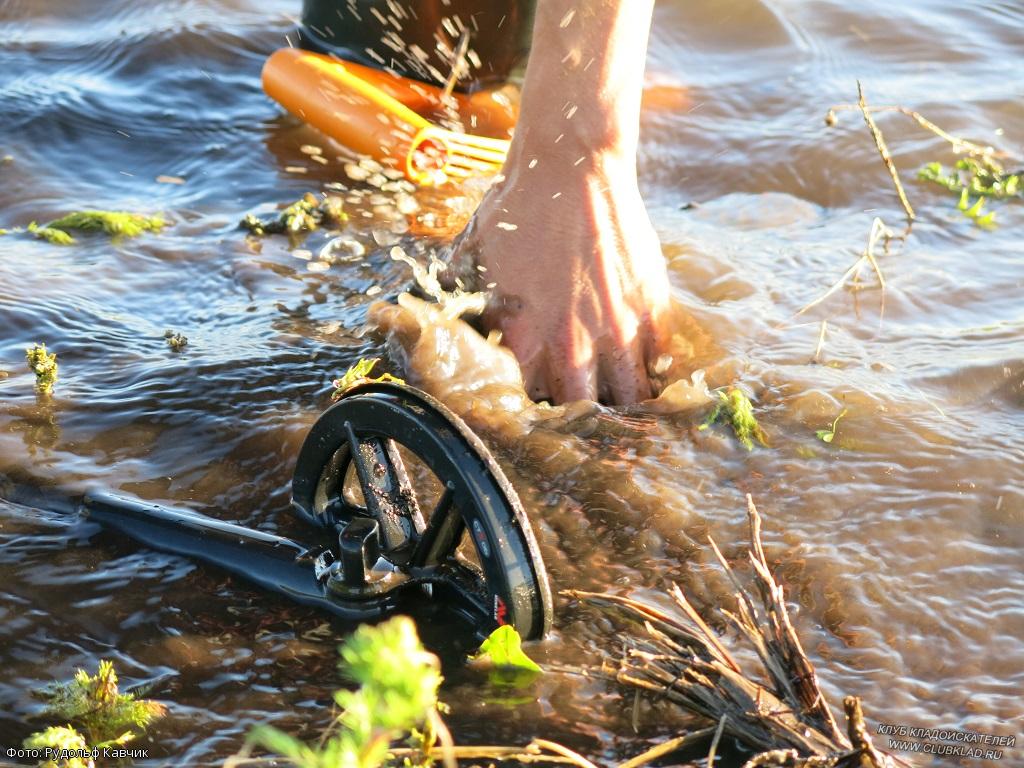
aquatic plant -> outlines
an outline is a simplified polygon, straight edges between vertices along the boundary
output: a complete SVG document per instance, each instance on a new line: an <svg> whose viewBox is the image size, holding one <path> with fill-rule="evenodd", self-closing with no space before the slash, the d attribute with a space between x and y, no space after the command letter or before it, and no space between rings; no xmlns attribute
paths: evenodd
<svg viewBox="0 0 1024 768"><path fill-rule="evenodd" d="M339 378L331 382L335 389L332 395L332 401L338 400L344 393L357 384L368 382L392 382L404 385L404 380L389 373L384 373L376 377L371 377L370 373L381 358L362 358L354 364Z"/></svg>
<svg viewBox="0 0 1024 768"><path fill-rule="evenodd" d="M470 658L471 662L489 666L488 679L491 684L499 688L524 688L530 685L543 670L539 665L522 650L522 641L518 632L510 625L503 625L494 630L481 645L477 653Z"/></svg>
<svg viewBox="0 0 1024 768"><path fill-rule="evenodd" d="M287 206L275 217L262 219L252 214L245 214L239 225L256 236L285 233L293 235L316 230L324 225L337 225L347 219L341 198L334 196L327 196L320 202L312 193L307 193L303 197Z"/></svg>
<svg viewBox="0 0 1024 768"><path fill-rule="evenodd" d="M748 451L753 450L755 440L763 446L767 446L766 437L753 412L753 405L748 396L735 386L725 391L717 390L719 401L699 429L704 430L721 420L727 421L731 426L737 438Z"/></svg>
<svg viewBox="0 0 1024 768"><path fill-rule="evenodd" d="M56 756L39 762L40 768L93 768L95 762L89 757L82 757L91 751L84 737L76 730L68 726L51 726L40 732L34 733L23 741L23 747L30 749L52 750L60 754Z"/></svg>
<svg viewBox="0 0 1024 768"><path fill-rule="evenodd" d="M40 226L34 220L27 225L27 231L40 239L46 240L52 244L59 245L69 245L74 243L74 238L65 231L45 225Z"/></svg>
<svg viewBox="0 0 1024 768"><path fill-rule="evenodd" d="M275 728L261 725L252 732L250 741L286 758L302 768L375 768L385 763L392 743L404 739L413 739L427 752L434 742L436 725L439 721L437 693L442 679L438 659L422 647L412 621L406 617L396 617L376 626L360 626L340 648L341 669L359 688L336 692L334 699L343 711L318 745L309 745Z"/></svg>
<svg viewBox="0 0 1024 768"><path fill-rule="evenodd" d="M858 81L858 105L837 105L829 109L825 118L826 125L833 128L838 122L837 110L857 108L861 111L881 157L891 176L896 190L909 221L913 222L915 215L901 183L899 175L880 130L872 117L875 112L898 112L911 118L923 128L949 143L955 153L967 155L958 159L948 173L941 162L929 162L919 169L918 178L941 186L961 196L957 208L977 225L986 229L995 226L994 213L981 214L984 198L1006 199L1024 196L1024 171L1008 172L996 158L998 154L994 148L981 145L949 133L916 111L900 106L868 106L865 101L862 87ZM980 199L970 204L971 195Z"/></svg>
<svg viewBox="0 0 1024 768"><path fill-rule="evenodd" d="M46 345L38 343L26 348L26 359L30 368L36 377L35 390L42 394L51 394L58 375L57 355L47 351Z"/></svg>
<svg viewBox="0 0 1024 768"><path fill-rule="evenodd" d="M989 229L995 226L995 211L991 211L983 215L981 213L986 198L980 195L973 205L970 201L968 190L964 189L961 194L957 208L966 217L982 228Z"/></svg>
<svg viewBox="0 0 1024 768"><path fill-rule="evenodd" d="M248 752L257 744L285 758L299 768L377 768L383 765L424 768L441 759L447 768L455 768L457 761L466 760L475 765L491 761L562 763L584 768L598 768L585 758L562 745L539 738L524 746L455 746L439 712L444 708L436 696L442 679L437 658L422 647L411 619L396 617L376 626L362 626L340 646L342 672L360 687L335 693L335 700L343 711L316 745L310 745L269 726L258 727L251 733L243 752L226 760L225 768L266 765L264 758L250 758ZM532 664L521 651L518 633L511 627L501 627L484 643L492 657L519 665ZM403 741L411 746L396 746Z"/></svg>
<svg viewBox="0 0 1024 768"><path fill-rule="evenodd" d="M159 231L167 224L161 216L151 216L123 211L97 210L83 210L70 213L48 223L46 227L60 230L101 231L113 237L135 237L147 231Z"/></svg>
<svg viewBox="0 0 1024 768"><path fill-rule="evenodd" d="M980 157L971 156L960 158L948 172L940 162L927 163L918 172L918 178L935 183L955 193L967 192L969 195L990 197L1001 199L1021 196L1024 191L1024 181L1021 172L1008 173L1001 164L988 154Z"/></svg>
<svg viewBox="0 0 1024 768"><path fill-rule="evenodd" d="M22 744L27 747L93 751L122 745L142 735L149 724L166 714L166 708L158 702L138 699L132 694L120 692L116 673L112 662L101 660L94 676L79 668L71 681L53 684L44 694L47 700L46 715L68 725L50 727L29 736ZM46 762L41 765L63 768L84 768L92 763L75 757L64 760Z"/></svg>
<svg viewBox="0 0 1024 768"><path fill-rule="evenodd" d="M42 225L32 222L27 226L27 232L56 245L69 245L75 242L74 238L69 234L69 230L88 231L102 231L113 237L135 237L147 231L158 231L166 225L164 219L159 216L150 216L122 211L86 210L71 213Z"/></svg>

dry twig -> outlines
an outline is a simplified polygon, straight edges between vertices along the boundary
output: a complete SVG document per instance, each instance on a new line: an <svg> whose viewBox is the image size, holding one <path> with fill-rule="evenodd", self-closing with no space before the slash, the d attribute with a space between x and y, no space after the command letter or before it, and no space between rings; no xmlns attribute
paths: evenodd
<svg viewBox="0 0 1024 768"><path fill-rule="evenodd" d="M855 278L865 263L871 264L879 281L879 287L884 291L886 287L885 279L877 260L875 250L881 241L884 248L888 253L889 242L897 237L884 223L880 218L876 217L873 221L866 248L850 268L823 294L807 304L795 313L794 317L800 316L823 302L834 293L843 287L851 278Z"/></svg>
<svg viewBox="0 0 1024 768"><path fill-rule="evenodd" d="M974 156L1007 157L1006 153L997 152L992 146L983 146L957 136L950 134L915 110L896 105L887 105L883 106L866 106L869 113L894 112L906 115L916 121L920 126L951 144L953 151L958 154L965 153ZM842 110L861 110L865 108L859 104L842 104L831 107L830 112Z"/></svg>
<svg viewBox="0 0 1024 768"><path fill-rule="evenodd" d="M857 84L858 92L858 104L881 157L893 181L899 198L909 220L913 221L916 217L913 209L907 198L896 168L884 139L867 106L865 99L862 85L858 80Z"/></svg>
<svg viewBox="0 0 1024 768"><path fill-rule="evenodd" d="M772 575L760 540L761 519L751 498L747 496L751 546L752 587L745 587L712 541L715 554L735 588L736 612L720 611L757 655L757 669L743 669L703 620L693 620L696 613L677 586L670 593L682 613L677 617L633 599L615 595L573 592L569 595L639 623L644 631L626 636L627 650L616 666L607 668L618 682L665 698L720 725L723 731L761 754L747 763L747 768L790 766L794 768L892 768L892 759L873 747L858 706L847 705L850 739L839 729L788 615L783 591Z"/></svg>
<svg viewBox="0 0 1024 768"><path fill-rule="evenodd" d="M705 739L714 733L716 729L712 727L708 727L663 742L619 765L618 768L638 768L659 758Z"/></svg>

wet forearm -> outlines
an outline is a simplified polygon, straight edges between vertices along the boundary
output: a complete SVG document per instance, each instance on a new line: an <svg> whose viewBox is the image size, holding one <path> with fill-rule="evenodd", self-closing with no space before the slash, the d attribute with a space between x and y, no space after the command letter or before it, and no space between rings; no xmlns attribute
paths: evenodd
<svg viewBox="0 0 1024 768"><path fill-rule="evenodd" d="M645 59L654 0L539 0L532 49L523 93L520 125L530 135L522 137L534 142L571 142L596 151L620 153L631 158L635 155Z"/></svg>

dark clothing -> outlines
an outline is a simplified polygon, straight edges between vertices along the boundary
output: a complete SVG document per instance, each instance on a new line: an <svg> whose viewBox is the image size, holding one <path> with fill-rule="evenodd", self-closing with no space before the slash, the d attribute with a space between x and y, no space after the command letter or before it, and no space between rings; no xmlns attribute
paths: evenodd
<svg viewBox="0 0 1024 768"><path fill-rule="evenodd" d="M524 60L529 48L535 0L345 0L304 0L301 35L302 47L335 54L343 58L376 67L392 69L400 74L437 85L442 85L452 71L453 56L465 29L469 31L468 74L459 79L456 88L468 91L505 81L512 70Z"/></svg>

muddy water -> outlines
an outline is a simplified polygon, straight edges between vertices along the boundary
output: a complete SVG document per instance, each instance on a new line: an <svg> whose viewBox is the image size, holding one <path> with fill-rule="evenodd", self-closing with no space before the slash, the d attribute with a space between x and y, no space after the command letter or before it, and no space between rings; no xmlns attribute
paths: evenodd
<svg viewBox="0 0 1024 768"><path fill-rule="evenodd" d="M1024 719L1024 328L1023 205L1002 206L996 231L983 232L957 213L948 195L911 180L918 165L949 156L943 143L897 115L879 117L920 218L903 248L881 257L885 292L865 268L860 291L840 290L802 316L796 311L821 295L853 264L876 215L898 228L899 207L858 114L846 111L830 130L821 121L829 105L855 100L858 77L872 102L912 105L946 128L1022 154L1024 15L1014 3L659 2L651 54L640 166L642 182L693 340L689 363L713 386L738 383L754 395L772 446L747 453L723 430L700 431L701 407L667 413L580 410L536 424L496 417L486 397L453 396L514 475L540 533L555 587L608 588L652 598L668 578L678 580L706 604L722 591L700 543L711 534L733 558L743 553L745 492L754 494L766 519L766 545L793 599L797 626L834 702L845 692L862 696L871 721L1021 735ZM0 377L0 472L68 483L91 482L278 530L296 531L285 510L292 462L305 430L328 401L329 380L360 355L388 353L382 336L362 331L371 301L396 297L409 274L386 253L397 234L369 205L347 223L345 234L366 246L364 259L310 269L327 236L250 243L235 225L242 214L347 180L337 148L325 147L323 166L300 148L324 139L282 117L258 90L260 62L292 28L296 2L85 3L6 0L0 8L0 175L0 227L21 226L85 206L163 212L172 224L163 234L117 243L90 236L65 249L13 234L0 240ZM152 732L153 764L217 765L258 721L314 734L327 722L338 626L178 558L146 551L60 514L0 503L0 743L12 746L33 729L40 706L28 691L102 658L114 658L125 679L171 705L172 715ZM634 733L632 697L600 682L549 674L521 702L452 663L444 695L458 742L524 742L535 734L566 741L601 762L636 753L678 725L670 711L643 706ZM602 618L563 605L553 638L535 652L550 663L595 661L601 648L616 647ZM43 340L60 355L61 380L52 399L36 399L23 359L25 346ZM165 328L185 333L190 344L177 355L163 341ZM846 409L831 445L814 436ZM430 364L413 373L429 385Z"/></svg>

